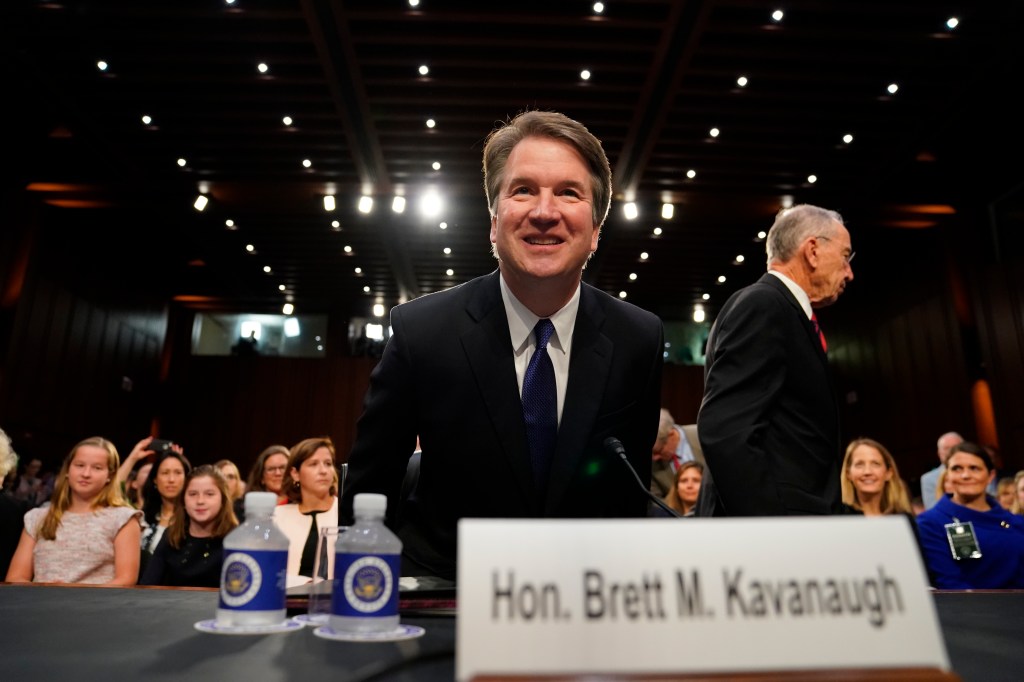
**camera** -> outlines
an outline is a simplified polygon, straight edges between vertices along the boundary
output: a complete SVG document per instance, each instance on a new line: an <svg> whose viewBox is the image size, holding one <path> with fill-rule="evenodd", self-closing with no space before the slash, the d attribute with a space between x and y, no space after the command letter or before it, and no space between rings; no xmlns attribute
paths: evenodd
<svg viewBox="0 0 1024 682"><path fill-rule="evenodd" d="M147 447L146 449L154 452L158 456L164 453L172 450L173 441L169 440L154 438Z"/></svg>

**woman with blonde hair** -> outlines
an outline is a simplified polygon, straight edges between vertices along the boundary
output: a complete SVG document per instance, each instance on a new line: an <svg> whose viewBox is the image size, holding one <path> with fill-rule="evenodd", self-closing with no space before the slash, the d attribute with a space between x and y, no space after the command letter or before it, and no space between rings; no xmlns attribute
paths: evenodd
<svg viewBox="0 0 1024 682"><path fill-rule="evenodd" d="M911 504L893 456L881 443L869 438L859 438L852 441L847 447L841 470L842 502L849 507L868 516L891 514L911 514Z"/></svg>
<svg viewBox="0 0 1024 682"><path fill-rule="evenodd" d="M117 477L119 458L115 446L103 437L92 437L77 443L61 465L50 506L30 510L25 517L25 528L6 577L9 582L44 582L134 585L138 579L141 511L135 509L123 498Z"/></svg>
<svg viewBox="0 0 1024 682"><path fill-rule="evenodd" d="M307 438L291 448L287 474L282 489L291 503L275 508L274 522L289 537L290 545L287 569L287 576L294 585L300 577L312 579L320 529L338 525L338 495L339 478L335 463L335 449L330 437ZM329 551L327 560L332 563L334 551Z"/></svg>
<svg viewBox="0 0 1024 682"><path fill-rule="evenodd" d="M235 463L228 459L221 459L214 464L214 467L221 473L227 486L228 497L231 503L239 499L243 498L245 485L241 478L239 471Z"/></svg>

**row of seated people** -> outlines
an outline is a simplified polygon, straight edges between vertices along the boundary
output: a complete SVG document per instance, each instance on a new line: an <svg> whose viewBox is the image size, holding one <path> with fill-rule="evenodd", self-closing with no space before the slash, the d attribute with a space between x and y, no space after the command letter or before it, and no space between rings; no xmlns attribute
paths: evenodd
<svg viewBox="0 0 1024 682"><path fill-rule="evenodd" d="M900 514L907 518L913 530L932 585L941 589L1024 589L1024 471L1009 480L1009 493L998 499L988 494L987 489L996 472L988 450L967 441L954 446L941 479L947 487L934 507L915 515L905 482L900 476L894 457L883 444L868 438L858 438L848 444L840 471L840 482L844 513L868 516ZM682 516L700 516L698 509L705 466L695 458L673 463L675 475L671 486L663 501ZM651 506L651 516L667 516L661 509ZM657 443L654 451L655 469L660 456Z"/></svg>
<svg viewBox="0 0 1024 682"><path fill-rule="evenodd" d="M130 585L140 580L144 584L218 586L224 536L239 523L224 475L213 465L192 468L180 449L163 452L153 466L156 472L146 484L142 511L132 506L122 497L118 479L119 459L113 444L102 438L89 438L74 446L61 468L51 503L25 515L25 529L7 574L7 581L82 582ZM1024 588L1024 518L1002 508L985 490L993 474L992 460L984 449L967 442L956 446L946 466L954 489L933 508L914 518L892 454L878 442L860 438L848 446L841 473L844 501L849 511L866 515L905 514L911 521L935 588ZM290 538L288 577L291 584L311 579L320 528L337 525L339 484L334 447L329 438L312 438L295 445L286 457L279 495L286 501L275 512L276 523ZM692 514L703 468L697 463L679 467L675 487L667 499L684 514ZM283 453L262 455L253 471L277 468ZM175 489L160 482L183 481L171 499L167 494ZM972 536L968 543L950 535L967 531Z"/></svg>
<svg viewBox="0 0 1024 682"><path fill-rule="evenodd" d="M64 459L50 503L25 513L23 533L5 576L8 582L44 582L128 585L136 584L211 587L219 586L224 537L239 524L226 477L216 465L191 466L179 447L162 452L152 464L153 474L142 487L141 510L126 499L118 479L120 461L114 444L98 436L79 442ZM291 448L270 447L258 463L262 469L282 467L279 490L283 503L275 510L275 522L289 537L288 583L305 582L311 576L320 527L337 525L339 483L333 443L327 438L311 438ZM139 446L144 453L150 439L143 439ZM259 481L249 487L258 489L267 482Z"/></svg>

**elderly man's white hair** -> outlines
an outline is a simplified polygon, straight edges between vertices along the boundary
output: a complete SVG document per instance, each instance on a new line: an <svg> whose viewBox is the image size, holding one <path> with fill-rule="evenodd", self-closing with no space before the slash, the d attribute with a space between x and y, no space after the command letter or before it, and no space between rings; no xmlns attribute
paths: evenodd
<svg viewBox="0 0 1024 682"><path fill-rule="evenodd" d="M4 431L0 428L0 485L8 473L16 469L18 459L16 454L12 448L10 439Z"/></svg>

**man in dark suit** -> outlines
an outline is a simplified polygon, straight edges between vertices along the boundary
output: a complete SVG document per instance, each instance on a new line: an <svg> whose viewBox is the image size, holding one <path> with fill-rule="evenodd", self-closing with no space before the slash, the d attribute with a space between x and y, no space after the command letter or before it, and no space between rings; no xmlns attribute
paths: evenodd
<svg viewBox="0 0 1024 682"><path fill-rule="evenodd" d="M629 472L603 448L606 437L618 438L647 486L659 415L663 341L662 323L656 316L581 283L582 270L596 247L611 198L611 170L600 142L579 123L555 112L526 112L491 133L484 148L485 185L491 216L490 238L499 270L443 292L426 295L391 310L392 335L372 376L349 460L349 483L341 504L342 524L351 519L352 497L361 492L380 492L389 496L389 522L403 541L403 574L455 577L457 520L468 517L644 517L647 501ZM403 478L418 435L422 451L417 484L394 517ZM536 361L546 363L546 383L532 378ZM532 386L547 385L549 399L535 400ZM543 418L533 414L536 404L548 405Z"/></svg>
<svg viewBox="0 0 1024 682"><path fill-rule="evenodd" d="M730 297L717 317L708 340L704 395L697 422L699 439L717 491L716 515L755 516L830 514L840 510L840 467L842 455L837 403L827 365L827 345L813 310L834 303L854 276L850 264L853 257L850 235L837 212L809 205L799 205L780 212L767 236L768 274Z"/></svg>

